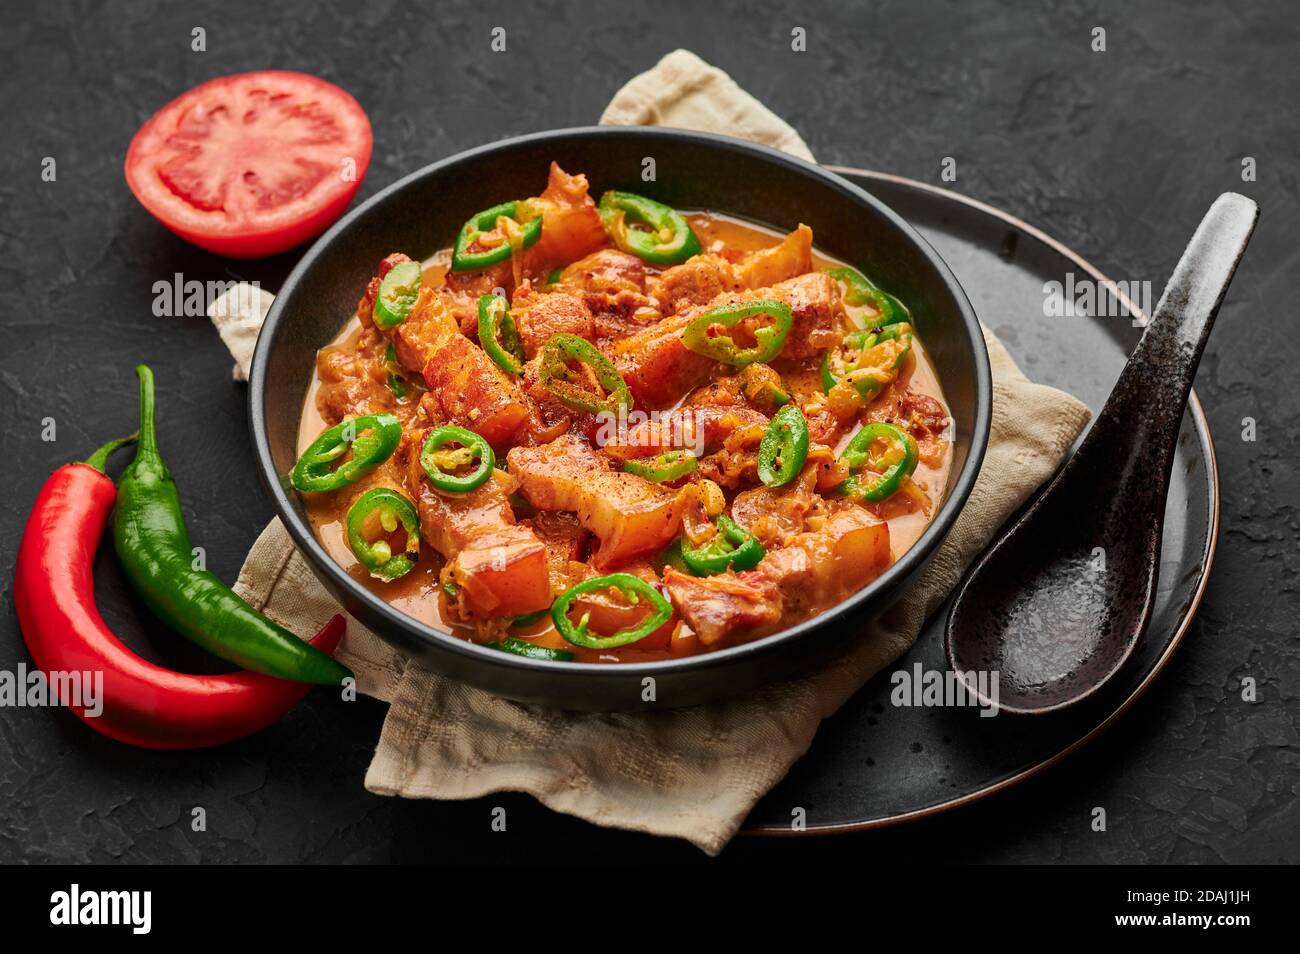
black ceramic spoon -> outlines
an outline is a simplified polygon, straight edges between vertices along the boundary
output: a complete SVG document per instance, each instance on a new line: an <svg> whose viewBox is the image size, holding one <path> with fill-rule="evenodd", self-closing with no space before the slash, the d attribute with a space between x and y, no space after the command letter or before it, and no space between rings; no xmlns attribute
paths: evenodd
<svg viewBox="0 0 1300 954"><path fill-rule="evenodd" d="M1168 482L1184 407L1211 327L1258 218L1258 205L1242 195L1227 193L1218 198L1203 219L1180 260L1142 336L1105 405L1077 452L1023 516L982 555L958 590L946 626L947 661L974 693L977 672L996 672L997 698L979 697L1011 713L1043 713L1070 705L1097 691L1127 660L1148 624L1154 601Z"/></svg>

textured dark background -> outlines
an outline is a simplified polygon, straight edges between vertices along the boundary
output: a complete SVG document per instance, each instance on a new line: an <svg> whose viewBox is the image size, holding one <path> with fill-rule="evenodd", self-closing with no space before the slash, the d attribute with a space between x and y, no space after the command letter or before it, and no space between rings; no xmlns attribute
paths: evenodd
<svg viewBox="0 0 1300 954"><path fill-rule="evenodd" d="M291 267L294 253L256 264L223 261L175 240L134 203L120 172L126 144L143 119L187 86L219 74L271 66L315 72L349 89L370 113L377 147L362 198L405 173L463 148L531 130L593 123L618 85L679 45L694 49L795 125L821 161L870 167L937 183L943 156L957 159L956 190L1001 206L1064 240L1115 277L1163 282L1198 216L1221 190L1246 192L1264 213L1196 382L1216 438L1224 490L1222 538L1209 591L1183 650L1121 725L1065 764L1000 797L932 821L842 839L737 840L725 860L879 856L897 860L1130 863L1300 860L1296 578L1300 562L1294 283L1300 244L1300 23L1287 0L1246 5L925 3L789 4L437 3L241 3L6 3L0 35L0 105L7 133L0 168L1 406L8 491L0 500L0 669L27 660L15 622L11 580L16 542L33 496L52 468L135 426L133 364L147 360L159 373L165 453L183 491L191 528L217 574L230 581L271 510L256 480L245 424L244 387L230 382L230 360L205 319L153 317L151 284L160 278L256 278L273 290ZM217 751L165 755L126 748L88 731L67 713L18 709L0 712L0 861L529 861L553 858L625 861L703 858L686 845L599 829L550 813L522 795L449 805L372 797L360 784L384 711L372 700L345 706L318 694L269 732ZM97 567L104 616L155 657L181 667L203 664L136 610L110 557ZM509 806L509 834L489 832L489 803ZM1261 701L1249 707L1237 695L1241 677L1257 679ZM491 27L508 29L508 53L489 53ZM1090 832L1089 810L1107 807L1109 832ZM189 830L191 806L207 808L208 832ZM791 27L808 30L807 53L789 51ZM41 157L57 158L57 182L40 181ZM190 52L192 27L207 29L207 53ZM1244 156L1257 159L1258 182L1240 181ZM1107 52L1090 51L1092 28L1107 29ZM58 441L41 442L42 418L56 418ZM1243 417L1258 421L1258 441L1241 440Z"/></svg>

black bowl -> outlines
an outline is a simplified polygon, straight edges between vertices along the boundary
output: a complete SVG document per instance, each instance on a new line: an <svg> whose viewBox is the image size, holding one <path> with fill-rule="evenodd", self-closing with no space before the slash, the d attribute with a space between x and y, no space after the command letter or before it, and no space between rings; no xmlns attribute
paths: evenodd
<svg viewBox="0 0 1300 954"><path fill-rule="evenodd" d="M323 583L353 615L395 646L451 677L512 699L577 709L605 711L688 705L733 695L765 683L791 678L825 661L900 595L928 561L967 500L985 450L990 420L991 388L987 354L977 320L961 287L935 251L902 219L861 189L815 165L748 142L689 131L652 128L598 127L539 133L480 147L428 166L381 191L335 225L303 257L276 297L257 344L250 381L251 427L262 476L289 533ZM856 265L908 304L941 380L955 423L955 455L945 499L924 535L890 569L850 598L809 621L751 643L684 659L620 665L600 665L532 660L475 645L422 624L385 603L342 571L314 537L300 501L282 480L295 461L299 419L317 351L338 334L382 256L398 249L420 258L448 245L469 213L511 197L537 194L552 159L569 171L586 173L595 193L615 187L641 192L679 208L716 210L784 230L808 223L821 250ZM651 158L656 179L642 181Z"/></svg>

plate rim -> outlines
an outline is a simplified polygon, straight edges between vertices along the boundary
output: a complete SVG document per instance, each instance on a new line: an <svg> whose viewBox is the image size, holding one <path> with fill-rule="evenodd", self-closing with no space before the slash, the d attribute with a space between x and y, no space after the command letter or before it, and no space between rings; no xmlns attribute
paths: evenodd
<svg viewBox="0 0 1300 954"><path fill-rule="evenodd" d="M1170 640L1146 677L1103 719L1089 731L1060 750L1014 774L977 789L934 804L878 818L861 821L811 824L800 830L775 825L763 825L742 828L740 834L755 837L802 837L844 834L890 827L951 811L995 795L1050 769L1090 743L1118 721L1155 682L1183 641L1200 607L1214 565L1220 528L1220 480L1212 432L1195 388L1190 391L1188 405L1194 427L1205 445L1210 486L1210 524L1196 589ZM1040 241L1077 266L1110 291L1136 315L1147 316L1102 271L1066 245L1031 224L988 203L908 177L838 164L828 164L825 168L836 174L847 174L907 187L961 204L1006 223Z"/></svg>

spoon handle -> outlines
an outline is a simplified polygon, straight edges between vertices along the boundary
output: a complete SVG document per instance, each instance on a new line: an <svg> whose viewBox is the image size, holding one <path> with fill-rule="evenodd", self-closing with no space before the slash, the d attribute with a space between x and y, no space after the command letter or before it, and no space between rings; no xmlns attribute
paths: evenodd
<svg viewBox="0 0 1300 954"><path fill-rule="evenodd" d="M1162 476L1172 458L1181 419L1202 352L1222 302L1259 217L1258 204L1246 197L1232 192L1222 194L1208 210L1179 261L1142 336L1092 430L1109 439L1116 438L1115 428L1129 440L1141 441L1149 454L1147 461Z"/></svg>

